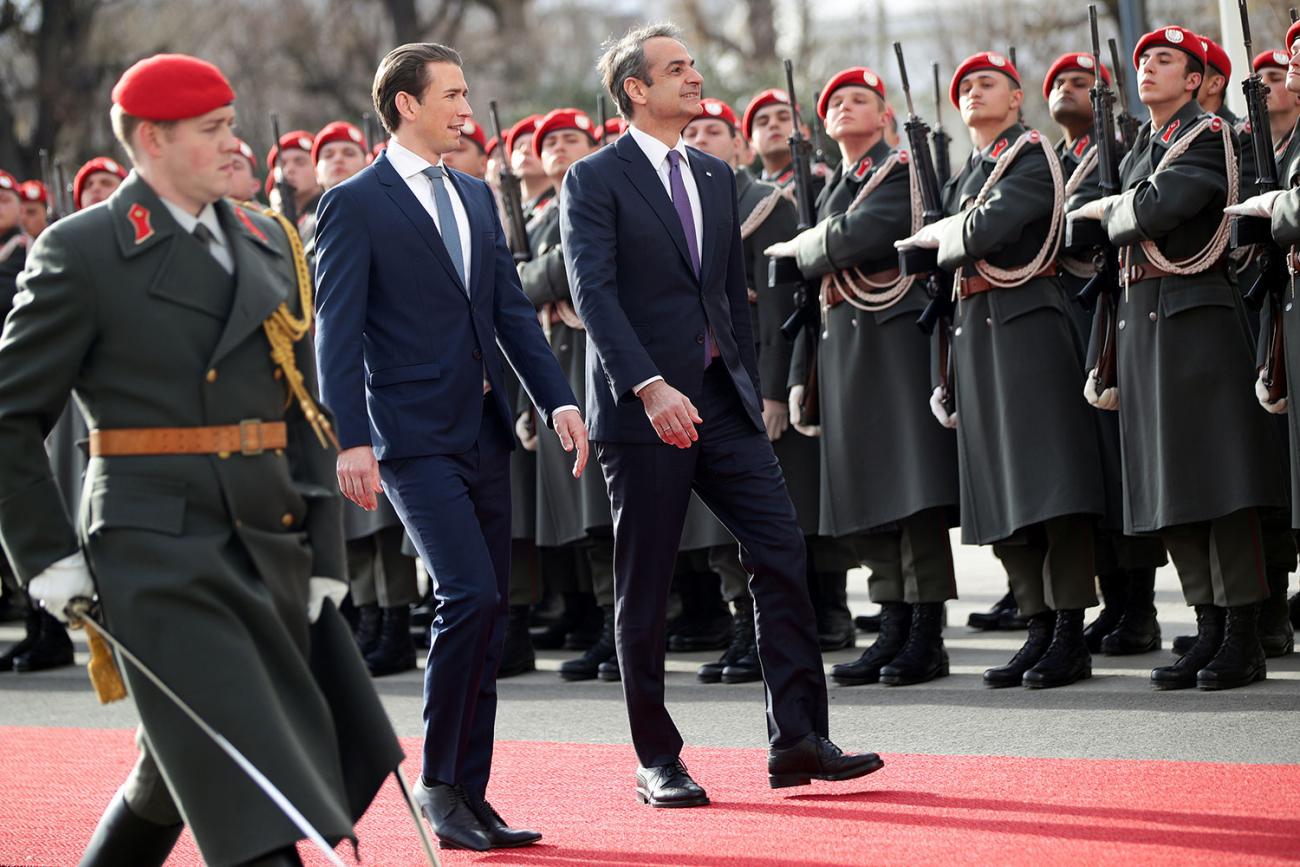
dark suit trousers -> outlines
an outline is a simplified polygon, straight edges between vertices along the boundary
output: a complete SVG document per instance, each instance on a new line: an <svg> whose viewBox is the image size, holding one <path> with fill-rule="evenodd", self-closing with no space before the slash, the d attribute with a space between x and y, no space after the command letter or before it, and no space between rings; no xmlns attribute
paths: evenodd
<svg viewBox="0 0 1300 867"><path fill-rule="evenodd" d="M613 509L616 643L634 748L642 766L662 765L678 759L683 740L664 705L665 617L674 565L692 488L740 543L755 605L757 644L766 688L769 741L775 746L790 745L811 732L827 735L827 693L806 576L805 543L771 443L749 420L723 363L714 363L706 374L697 407L703 419L699 441L686 451L666 444L596 443L597 452L607 483Z"/></svg>
<svg viewBox="0 0 1300 867"><path fill-rule="evenodd" d="M425 677L423 718L425 733L422 773L427 781L463 785L472 796L484 797L490 772L497 701L496 681L508 614L511 535L509 443L486 404L476 445L464 453L381 461L380 470L384 488L429 571L437 604Z"/></svg>

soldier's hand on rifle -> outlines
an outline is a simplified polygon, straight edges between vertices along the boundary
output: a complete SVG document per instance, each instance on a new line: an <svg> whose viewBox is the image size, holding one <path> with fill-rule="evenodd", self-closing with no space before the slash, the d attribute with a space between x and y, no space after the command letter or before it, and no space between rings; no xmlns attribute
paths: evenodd
<svg viewBox="0 0 1300 867"><path fill-rule="evenodd" d="M954 430L957 426L957 412L948 413L945 405L947 397L947 390L942 386L938 386L933 392L929 402L932 413L940 424L946 428Z"/></svg>
<svg viewBox="0 0 1300 867"><path fill-rule="evenodd" d="M1099 395L1096 389L1098 382L1098 370L1095 368L1088 373L1085 383L1084 395L1087 402L1096 408L1109 411L1118 411L1119 405L1118 388L1114 386L1104 389Z"/></svg>
<svg viewBox="0 0 1300 867"><path fill-rule="evenodd" d="M799 235L794 238L773 244L764 250L764 255L773 258L791 258L797 255Z"/></svg>
<svg viewBox="0 0 1300 867"><path fill-rule="evenodd" d="M520 414L516 421L515 428L516 435L521 445L526 451L535 452L538 446L538 439L532 411L528 410Z"/></svg>
<svg viewBox="0 0 1300 867"><path fill-rule="evenodd" d="M950 223L964 218L963 213L943 218L933 223L924 226L912 236L896 241L894 245L899 250L910 248L933 249L938 249L942 235Z"/></svg>
<svg viewBox="0 0 1300 867"><path fill-rule="evenodd" d="M336 578L318 577L310 577L309 582L309 594L307 612L309 623L314 623L319 619L325 599L333 600L336 609L347 595L349 587L347 583Z"/></svg>
<svg viewBox="0 0 1300 867"><path fill-rule="evenodd" d="M374 511L377 507L376 493L382 491L379 469L372 447L367 445L350 448L340 452L336 462L336 467L340 490L345 497L367 511Z"/></svg>
<svg viewBox="0 0 1300 867"><path fill-rule="evenodd" d="M552 423L555 431L565 452L577 452L572 472L573 478L580 478L588 460L589 449L588 432L579 411L572 409L560 411L553 416Z"/></svg>
<svg viewBox="0 0 1300 867"><path fill-rule="evenodd" d="M790 424L790 416L788 406L780 401L763 398L762 418L770 442L776 442L788 428Z"/></svg>
<svg viewBox="0 0 1300 867"><path fill-rule="evenodd" d="M787 406L789 414L790 425L797 431L805 436L816 437L821 435L821 426L808 425L804 423L802 409L805 392L805 385L794 385L790 391Z"/></svg>
<svg viewBox="0 0 1300 867"><path fill-rule="evenodd" d="M1069 212L1069 217L1073 219L1101 220L1104 216L1106 208L1118 200L1120 196L1107 196L1084 204Z"/></svg>
<svg viewBox="0 0 1300 867"><path fill-rule="evenodd" d="M1270 218L1276 200L1282 191L1278 190L1257 195L1235 205L1225 207L1224 213L1233 216Z"/></svg>
<svg viewBox="0 0 1300 867"><path fill-rule="evenodd" d="M94 598L95 588L86 560L82 552L78 551L54 563L32 579L27 588L28 594L34 602L39 602L47 612L63 623L69 623L69 618L65 610L71 601L78 598Z"/></svg>
<svg viewBox="0 0 1300 867"><path fill-rule="evenodd" d="M637 395L643 403L644 410L658 436L664 442L682 449L690 448L699 438L695 426L703 422L697 410L688 398L662 380L657 380L643 387Z"/></svg>
<svg viewBox="0 0 1300 867"><path fill-rule="evenodd" d="M1260 371L1255 387L1256 396L1261 406L1268 412L1272 414L1282 414L1287 411L1288 399L1283 397L1275 401L1270 400L1268 387L1264 381L1264 372Z"/></svg>

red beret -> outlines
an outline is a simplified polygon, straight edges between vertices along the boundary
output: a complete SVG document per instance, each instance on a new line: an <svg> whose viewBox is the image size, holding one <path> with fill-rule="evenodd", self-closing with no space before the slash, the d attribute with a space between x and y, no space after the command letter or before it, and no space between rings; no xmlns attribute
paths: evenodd
<svg viewBox="0 0 1300 867"><path fill-rule="evenodd" d="M627 131L627 123L622 117L614 117L606 120L603 129L596 129L598 142L604 140L606 135L611 135L620 136Z"/></svg>
<svg viewBox="0 0 1300 867"><path fill-rule="evenodd" d="M1280 50L1267 50L1259 54L1253 59L1252 68L1254 72L1261 72L1266 68L1277 68L1287 70L1289 63L1289 56L1287 52Z"/></svg>
<svg viewBox="0 0 1300 867"><path fill-rule="evenodd" d="M227 79L216 66L194 57L177 54L159 54L137 62L125 71L112 90L111 101L130 116L151 121L174 121L198 116L234 102L235 94Z"/></svg>
<svg viewBox="0 0 1300 867"><path fill-rule="evenodd" d="M265 193L269 196L275 185L274 171L277 159L281 152L293 149L299 149L311 155L313 144L313 138L311 133L305 130L294 130L281 135L279 142L271 147L266 157L267 175L264 185Z"/></svg>
<svg viewBox="0 0 1300 867"><path fill-rule="evenodd" d="M703 111L692 120L718 119L726 123L735 131L738 127L737 119L733 110L726 102L713 98L703 98L701 102Z"/></svg>
<svg viewBox="0 0 1300 867"><path fill-rule="evenodd" d="M960 108L959 95L960 82L970 74L980 71L990 71L1002 73L1012 80L1017 89L1021 88L1021 80L1018 72L1006 56L993 52L981 52L965 59L957 68L951 80L949 93L951 103L956 107Z"/></svg>
<svg viewBox="0 0 1300 867"><path fill-rule="evenodd" d="M484 130L480 125L471 119L466 119L462 127L462 137L467 137L477 145L481 152L485 154L488 152L486 139Z"/></svg>
<svg viewBox="0 0 1300 867"><path fill-rule="evenodd" d="M1225 49L1217 43L1207 37L1201 36L1200 40L1205 51L1207 64L1213 67L1227 79L1231 79L1232 69L1231 61Z"/></svg>
<svg viewBox="0 0 1300 867"><path fill-rule="evenodd" d="M24 201L37 202L48 204L49 200L48 191L45 185L40 180L28 180L20 183L20 196Z"/></svg>
<svg viewBox="0 0 1300 867"><path fill-rule="evenodd" d="M755 115L762 109L770 105L780 104L789 105L791 100L785 90L772 88L762 91L753 98L745 110L742 119L742 131L747 140L752 136L752 126Z"/></svg>
<svg viewBox="0 0 1300 867"><path fill-rule="evenodd" d="M377 158L386 148L388 143L387 138L374 144L371 151L371 159Z"/></svg>
<svg viewBox="0 0 1300 867"><path fill-rule="evenodd" d="M251 146L245 141L237 138L238 150L241 156L247 159L255 172L258 167L258 160Z"/></svg>
<svg viewBox="0 0 1300 867"><path fill-rule="evenodd" d="M886 97L884 84L876 73L865 67L853 67L842 71L833 76L823 89L818 100L816 108L819 117L825 119L830 98L834 91L846 86L858 86L867 88L877 93L883 101Z"/></svg>
<svg viewBox="0 0 1300 867"><path fill-rule="evenodd" d="M21 198L20 184L15 177L4 170L0 169L0 192L10 192Z"/></svg>
<svg viewBox="0 0 1300 867"><path fill-rule="evenodd" d="M1206 61L1206 52L1201 37L1187 29L1176 25L1172 25L1149 32L1140 38L1133 53L1133 62L1135 69L1139 67L1140 59L1143 53L1149 49L1157 47L1167 47L1185 52L1204 65Z"/></svg>
<svg viewBox="0 0 1300 867"><path fill-rule="evenodd" d="M484 146L484 150L485 154L490 156L499 146L500 143L496 135L487 140Z"/></svg>
<svg viewBox="0 0 1300 867"><path fill-rule="evenodd" d="M76 173L73 183L73 201L75 209L80 209L80 204L84 183L93 173L102 172L112 174L122 179L126 178L127 172L120 164L110 158L104 157L96 157L83 164Z"/></svg>
<svg viewBox="0 0 1300 867"><path fill-rule="evenodd" d="M1300 39L1300 21L1292 23L1286 34L1284 46L1286 50L1291 51L1297 39Z"/></svg>
<svg viewBox="0 0 1300 867"><path fill-rule="evenodd" d="M584 133L595 144L595 125L585 113L575 108L554 109L537 122L531 144L534 155L540 158L545 137L551 133L571 129Z"/></svg>
<svg viewBox="0 0 1300 867"><path fill-rule="evenodd" d="M310 153L313 165L319 161L320 150L325 144L333 142L348 142L357 146L365 154L369 152L364 135L360 129L354 125L345 121L333 121L320 130L314 137L310 149Z"/></svg>
<svg viewBox="0 0 1300 867"><path fill-rule="evenodd" d="M534 114L521 119L505 133L507 157L513 154L517 140L522 136L534 134L538 122L542 119L541 115Z"/></svg>
<svg viewBox="0 0 1300 867"><path fill-rule="evenodd" d="M1055 79L1063 73L1070 71L1080 71L1095 76L1097 63L1090 53L1068 53L1055 60L1049 69L1043 83L1043 94L1045 99L1049 98ZM1107 85L1112 83L1111 73L1105 65L1101 64L1102 78Z"/></svg>

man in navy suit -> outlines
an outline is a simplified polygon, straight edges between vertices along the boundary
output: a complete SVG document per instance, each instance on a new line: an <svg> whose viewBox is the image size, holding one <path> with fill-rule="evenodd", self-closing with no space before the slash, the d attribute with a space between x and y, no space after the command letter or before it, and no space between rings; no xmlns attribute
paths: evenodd
<svg viewBox="0 0 1300 867"><path fill-rule="evenodd" d="M708 797L679 760L683 741L664 705L664 627L669 584L692 488L739 541L755 601L757 644L768 697L769 781L773 788L863 776L883 766L876 754L846 755L828 740L826 684L806 579L805 544L763 421L733 173L728 164L684 144L679 133L700 111L702 77L671 24L635 28L607 49L600 62L601 79L631 127L616 144L570 166L561 192L561 227L572 292L588 334L587 403L591 434L608 486L615 522L616 643L637 760L637 796L654 807L686 807L708 804Z"/></svg>
<svg viewBox="0 0 1300 867"><path fill-rule="evenodd" d="M507 405L501 356L512 365L542 417L576 458L573 474L579 476L587 460L587 436L575 398L542 333L531 303L524 297L488 184L444 166L441 156L456 149L470 110L459 54L430 42L397 47L380 63L372 90L375 107L392 139L374 164L329 191L319 206L317 228L317 347L323 401L334 413L341 447L337 474L342 493L368 511L376 507L375 492L386 492L430 572L438 601L425 678L423 773L414 793L443 846L480 850L532 844L541 834L509 828L486 801L496 710L496 677L507 619L511 513L508 456L514 444L511 406Z"/></svg>

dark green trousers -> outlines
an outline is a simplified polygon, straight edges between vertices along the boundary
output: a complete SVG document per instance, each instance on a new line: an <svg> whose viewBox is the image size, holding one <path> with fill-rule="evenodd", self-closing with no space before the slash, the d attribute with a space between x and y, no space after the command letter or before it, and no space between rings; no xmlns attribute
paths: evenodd
<svg viewBox="0 0 1300 867"><path fill-rule="evenodd" d="M942 602L957 598L957 592L949 531L945 509L928 509L901 520L896 530L872 533L854 534L840 539L848 545L856 561L871 570L868 582L869 597L873 603L906 602L910 604Z"/></svg>
<svg viewBox="0 0 1300 867"><path fill-rule="evenodd" d="M1050 610L1070 610L1085 609L1097 605L1094 556L1094 520L1091 516L1070 515L1055 518L1023 528L1008 538L993 544L994 552L1007 571L1009 582L1022 616L1028 617Z"/></svg>
<svg viewBox="0 0 1300 867"><path fill-rule="evenodd" d="M401 551L406 532L400 524L382 529L372 535L346 542L350 591L355 605L360 606L375 604L387 608L410 604L418 601L416 560Z"/></svg>
<svg viewBox="0 0 1300 867"><path fill-rule="evenodd" d="M1211 604L1222 607L1235 607L1261 602L1269 596L1265 570L1265 554L1258 512L1254 509L1244 509L1216 519L1163 528L1160 533L1178 572L1186 603L1190 605Z"/></svg>

